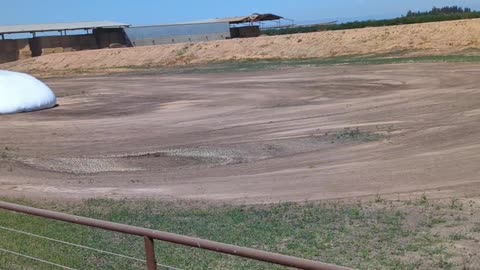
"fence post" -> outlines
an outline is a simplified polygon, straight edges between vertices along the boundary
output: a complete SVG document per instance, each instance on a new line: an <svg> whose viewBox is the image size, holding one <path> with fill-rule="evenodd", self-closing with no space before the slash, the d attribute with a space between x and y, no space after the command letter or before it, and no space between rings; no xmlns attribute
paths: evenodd
<svg viewBox="0 0 480 270"><path fill-rule="evenodd" d="M147 270L155 270L157 269L157 265L155 256L154 241L152 238L145 236L144 237L145 249L147 265Z"/></svg>

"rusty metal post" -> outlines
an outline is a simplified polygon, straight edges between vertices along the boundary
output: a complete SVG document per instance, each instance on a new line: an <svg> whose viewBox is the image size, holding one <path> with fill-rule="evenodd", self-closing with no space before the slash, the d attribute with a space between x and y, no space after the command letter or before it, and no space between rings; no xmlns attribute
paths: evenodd
<svg viewBox="0 0 480 270"><path fill-rule="evenodd" d="M146 236L144 237L145 249L146 260L147 266L147 270L156 270L157 268L157 264L155 256L154 241L152 238Z"/></svg>

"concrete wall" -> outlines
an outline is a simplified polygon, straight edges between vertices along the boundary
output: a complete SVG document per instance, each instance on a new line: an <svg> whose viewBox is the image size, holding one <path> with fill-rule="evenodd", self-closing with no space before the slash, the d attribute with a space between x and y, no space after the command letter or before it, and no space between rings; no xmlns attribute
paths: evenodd
<svg viewBox="0 0 480 270"><path fill-rule="evenodd" d="M103 49L101 48L122 47L126 47L127 44L125 36L125 32L121 29L115 28L111 28L113 29L98 29L94 30L93 35L94 35L97 42L97 44L98 48Z"/></svg>
<svg viewBox="0 0 480 270"><path fill-rule="evenodd" d="M259 26L245 26L243 27L239 27L231 28L230 30L232 39L233 38L243 38L256 37L260 36L261 32Z"/></svg>
<svg viewBox="0 0 480 270"><path fill-rule="evenodd" d="M87 50L98 49L97 43L94 35L89 34L89 35L58 36L40 37L30 39L30 47L32 52L32 56L38 56L45 55L53 53L58 53L74 51Z"/></svg>
<svg viewBox="0 0 480 270"><path fill-rule="evenodd" d="M12 61L16 61L18 58L18 52L16 42L15 40L3 40L1 41L0 42L0 52L1 50L0 57L0 63L3 63Z"/></svg>
<svg viewBox="0 0 480 270"><path fill-rule="evenodd" d="M29 58L31 57L31 53L28 39L21 39L17 40L0 40L0 63L4 63Z"/></svg>

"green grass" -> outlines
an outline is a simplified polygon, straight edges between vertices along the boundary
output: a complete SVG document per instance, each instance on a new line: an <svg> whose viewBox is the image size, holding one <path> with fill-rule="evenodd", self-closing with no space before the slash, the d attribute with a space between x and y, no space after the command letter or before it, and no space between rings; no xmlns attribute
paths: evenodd
<svg viewBox="0 0 480 270"><path fill-rule="evenodd" d="M362 142L366 142L377 141L383 138L383 136L379 134L364 131L357 127L358 128L351 129L353 128L345 128L341 131L331 134L327 134L327 138L332 142L330 143L352 141Z"/></svg>
<svg viewBox="0 0 480 270"><path fill-rule="evenodd" d="M177 51L176 56L179 57L184 56L188 49L188 46L185 47L181 49L182 50Z"/></svg>
<svg viewBox="0 0 480 270"><path fill-rule="evenodd" d="M192 74L228 73L235 72L254 72L266 70L277 70L289 68L320 67L336 65L373 65L390 64L413 63L437 63L441 62L454 63L476 63L480 62L480 51L475 49L466 50L464 54L450 55L442 55L418 56L406 57L403 56L411 51L396 51L383 54L369 55L353 55L324 58L288 59L271 59L215 62L203 64L194 64L183 67L167 67L159 65L125 66L109 69L106 73L119 76L124 74L151 75ZM52 71L31 70L31 74L35 74L39 77L58 78L82 76L90 76L103 71L92 69L69 69L71 70ZM180 57L183 55L176 55Z"/></svg>
<svg viewBox="0 0 480 270"><path fill-rule="evenodd" d="M415 216L419 220L414 227L406 226L412 211L400 208L392 209L386 201L381 208L376 204L310 203L305 204L289 203L261 206L206 205L202 203L138 201L88 200L84 202L62 206L51 203L41 205L47 208L100 219L192 236L295 256L364 269L415 269L419 267L437 269L450 269L451 265L447 259L451 256L447 249L438 248L450 240L431 232L431 217L427 215ZM52 221L4 211L0 211L0 226L7 227L57 239L136 257L143 258L143 239L136 237ZM0 247L79 269L142 269L143 264L30 237L0 229ZM266 264L200 250L156 242L158 262L184 269L282 269ZM0 265L2 269L55 269L46 265L0 252ZM419 256L409 258L412 251Z"/></svg>
<svg viewBox="0 0 480 270"><path fill-rule="evenodd" d="M252 72L264 70L272 70L288 68L315 67L319 67L333 65L369 65L390 64L413 63L433 63L444 62L459 63L480 62L480 55L458 55L436 56L428 56L406 57L401 56L401 52L394 52L386 54L373 56L358 56L354 55L319 59L296 59L284 60L280 59L258 60L253 60L229 62L222 62L199 65L194 65L182 68L178 67L169 68L158 66L128 66L118 68L120 69L127 69L134 72L147 75L154 74L202 74L215 73L238 72Z"/></svg>

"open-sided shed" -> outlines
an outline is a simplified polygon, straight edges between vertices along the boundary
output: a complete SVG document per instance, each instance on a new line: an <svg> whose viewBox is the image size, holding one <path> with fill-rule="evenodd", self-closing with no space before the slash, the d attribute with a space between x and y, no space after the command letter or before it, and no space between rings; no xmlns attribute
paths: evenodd
<svg viewBox="0 0 480 270"><path fill-rule="evenodd" d="M123 29L129 26L128 24L115 22L103 21L97 22L87 22L65 23L46 24L24 25L12 25L0 26L0 63L12 61L53 53L83 50L95 49L107 47L114 43L121 43L125 44ZM31 38L18 37L18 34L32 34ZM38 35L41 33L53 33L49 35ZM79 34L77 30L84 30ZM75 34L69 35L73 30Z"/></svg>
<svg viewBox="0 0 480 270"><path fill-rule="evenodd" d="M219 22L228 22L231 26L231 38L237 38L256 37L260 35L260 25L266 22L275 22L279 27L282 20L286 20L291 22L292 21L281 16L269 13L265 14L254 13L254 14L247 16L241 16L218 19L213 20Z"/></svg>
<svg viewBox="0 0 480 270"><path fill-rule="evenodd" d="M278 15L272 14L264 14L254 13L254 14L247 16L230 17L228 18L216 19L217 22L227 22L231 24L240 24L251 23L269 21L274 21L283 19L285 18Z"/></svg>

